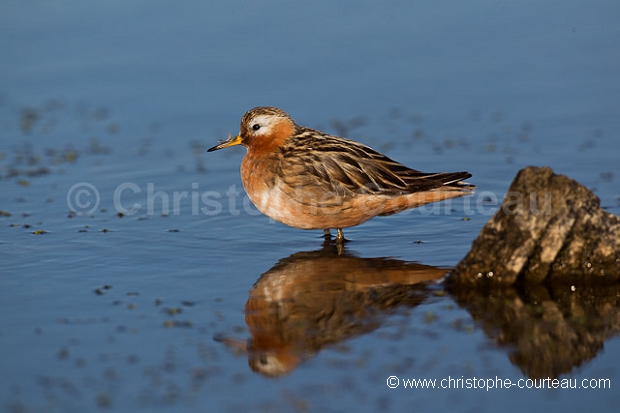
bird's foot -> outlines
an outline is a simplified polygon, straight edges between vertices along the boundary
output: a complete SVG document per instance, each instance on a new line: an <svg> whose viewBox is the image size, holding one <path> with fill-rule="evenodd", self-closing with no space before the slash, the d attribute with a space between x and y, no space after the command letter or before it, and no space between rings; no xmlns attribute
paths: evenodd
<svg viewBox="0 0 620 413"><path fill-rule="evenodd" d="M330 229L324 229L324 239L327 241L331 241L331 234Z"/></svg>
<svg viewBox="0 0 620 413"><path fill-rule="evenodd" d="M337 249L338 255L342 255L345 250L345 243L350 241L345 238L342 229L338 228L336 237L333 240L334 243L332 244L331 234L329 229L324 229L324 238L325 242L324 246L331 245L335 245Z"/></svg>

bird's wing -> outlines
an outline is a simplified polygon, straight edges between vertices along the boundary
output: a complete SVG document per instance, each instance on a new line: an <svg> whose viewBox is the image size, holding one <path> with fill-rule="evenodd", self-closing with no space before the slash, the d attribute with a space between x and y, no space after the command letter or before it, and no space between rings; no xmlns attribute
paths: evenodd
<svg viewBox="0 0 620 413"><path fill-rule="evenodd" d="M328 192L340 196L366 193L372 194L397 195L429 190L441 187L448 189L470 189L469 185L459 182L471 176L468 172L442 173L424 173L407 167L361 143L325 134L312 130L299 133L282 148L279 157L279 174L287 186L299 188L304 187L306 191L314 188L322 193Z"/></svg>

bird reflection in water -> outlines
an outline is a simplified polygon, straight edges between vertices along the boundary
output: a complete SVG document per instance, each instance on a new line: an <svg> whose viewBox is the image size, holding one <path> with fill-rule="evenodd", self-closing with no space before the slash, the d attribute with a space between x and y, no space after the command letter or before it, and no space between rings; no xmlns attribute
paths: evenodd
<svg viewBox="0 0 620 413"><path fill-rule="evenodd" d="M279 261L275 266L261 276L251 290L245 309L245 319L252 338L246 341L222 336L214 337L232 350L247 352L250 367L256 372L269 377L277 377L290 373L305 360L314 356L325 347L376 330L388 316L402 306L413 307L423 302L429 293L428 284L442 278L448 270L431 266L385 258L358 258L347 252L340 251L332 244L327 243L322 250L296 253Z"/></svg>

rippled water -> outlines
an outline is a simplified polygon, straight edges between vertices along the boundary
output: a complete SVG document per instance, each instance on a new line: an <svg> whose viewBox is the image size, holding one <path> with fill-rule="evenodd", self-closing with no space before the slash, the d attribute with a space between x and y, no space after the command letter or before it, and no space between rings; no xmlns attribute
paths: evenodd
<svg viewBox="0 0 620 413"><path fill-rule="evenodd" d="M505 291L502 300L529 308L513 318L547 333L550 326L536 322L536 305L557 305L575 334L570 344L580 356L570 361L543 352L564 341L548 343L502 318L514 309L489 296L482 301L448 292L432 282L461 259L502 198L516 172L525 165L548 165L594 190L607 210L619 216L620 78L618 7L615 1L500 3L485 1L417 4L360 2L269 3L215 2L109 2L97 5L68 2L6 2L0 6L0 178L0 351L0 400L5 411L165 410L174 411L236 410L364 410L443 409L494 410L501 404L518 411L525 409L612 411L620 400L615 390L620 342L615 335L613 292L580 291L578 295ZM479 190L471 197L373 220L344 232L352 240L343 256L323 245L322 232L291 229L257 213L244 194L238 171L243 149L205 154L205 149L237 130L241 115L254 105L282 106L300 123L361 141L419 170L469 170ZM566 379L611 379L612 389L580 390L477 389L411 390L387 388L387 378L498 378L516 380L534 378L533 370ZM539 371L527 346L541 352ZM287 375L279 378L261 376L261 369Z"/></svg>

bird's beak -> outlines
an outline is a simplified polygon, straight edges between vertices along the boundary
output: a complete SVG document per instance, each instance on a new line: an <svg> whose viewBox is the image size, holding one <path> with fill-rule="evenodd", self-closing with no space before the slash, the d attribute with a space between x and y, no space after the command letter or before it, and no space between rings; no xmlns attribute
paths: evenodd
<svg viewBox="0 0 620 413"><path fill-rule="evenodd" d="M229 135L229 139L220 143L217 145L208 149L207 152L210 152L225 148L242 144L242 139L240 135L238 135L232 138Z"/></svg>

